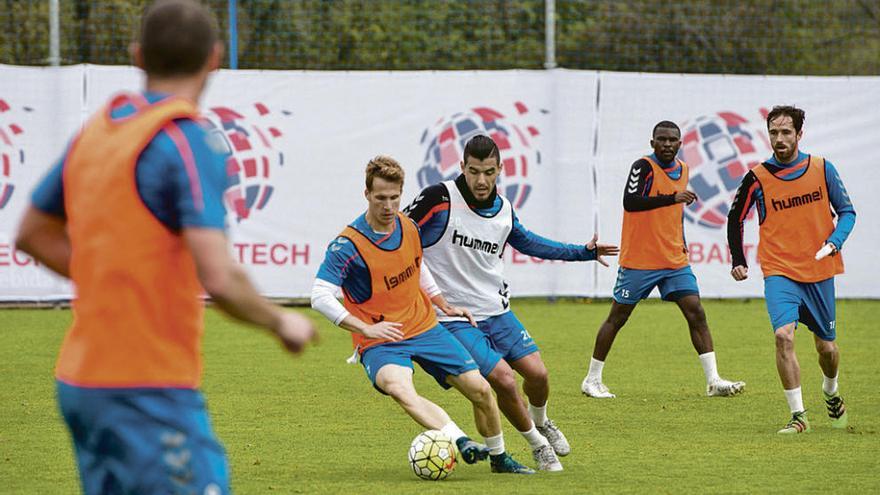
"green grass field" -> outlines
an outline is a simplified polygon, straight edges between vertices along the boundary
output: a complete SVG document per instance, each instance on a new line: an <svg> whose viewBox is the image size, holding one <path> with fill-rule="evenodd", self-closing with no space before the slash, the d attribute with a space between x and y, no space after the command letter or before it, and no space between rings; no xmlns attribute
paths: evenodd
<svg viewBox="0 0 880 495"><path fill-rule="evenodd" d="M232 323L216 312L208 312L205 345L206 364L204 389L217 433L227 448L233 473L233 487L238 494L291 493L448 493L454 488L464 493L709 493L880 493L880 396L877 392L878 360L875 316L880 310L880 301L838 301L839 340L842 352L841 389L849 408L850 426L846 431L830 429L821 398L821 377L811 335L804 329L797 333L804 394L813 429L810 434L782 438L774 433L788 418L788 410L775 369L773 339L762 301L705 302L722 376L747 381L746 394L733 398L706 398L700 364L690 344L684 320L674 305L651 301L641 304L617 340L605 367L605 382L619 398L605 401L585 398L579 390L597 328L609 310L608 302L547 302L521 299L512 306L539 344L552 377L549 413L570 439L573 454L562 459L566 471L528 477L490 474L488 465L460 465L447 481L435 483L416 480L405 461L409 442L420 430L390 399L373 391L361 367L344 364L351 350L348 334L310 313L320 324L322 342L297 360L289 357L265 335ZM0 492L10 494L76 494L78 482L69 439L56 408L52 367L70 312L61 310L1 310L3 343L0 349ZM461 427L476 436L467 402L454 391L443 392L420 370L415 379L419 391L446 408ZM533 465L525 442L505 420L506 446L519 459Z"/></svg>

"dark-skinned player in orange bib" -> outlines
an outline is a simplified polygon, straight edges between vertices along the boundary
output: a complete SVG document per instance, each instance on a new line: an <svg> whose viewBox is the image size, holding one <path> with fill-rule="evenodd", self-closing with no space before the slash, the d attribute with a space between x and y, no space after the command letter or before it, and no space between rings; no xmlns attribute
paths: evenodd
<svg viewBox="0 0 880 495"><path fill-rule="evenodd" d="M633 162L624 191L624 210L619 267L610 313L598 331L587 375L582 382L581 389L585 395L596 398L611 398L615 397L603 383L602 376L606 358L617 335L626 322L640 300L647 298L654 288L658 287L662 300L676 302L687 322L692 343L698 355L706 381L706 393L710 396L728 396L738 394L745 386L745 382L725 380L719 376L712 338L700 299L696 278L689 264L683 224L684 206L696 200L696 195L687 189L689 176L687 164L676 158L681 142L681 130L672 121L662 121L654 126L650 143L655 153Z"/></svg>

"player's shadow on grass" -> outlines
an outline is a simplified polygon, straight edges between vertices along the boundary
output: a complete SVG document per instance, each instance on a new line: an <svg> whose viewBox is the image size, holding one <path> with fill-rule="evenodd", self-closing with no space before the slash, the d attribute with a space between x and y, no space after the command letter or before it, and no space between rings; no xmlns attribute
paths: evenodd
<svg viewBox="0 0 880 495"><path fill-rule="evenodd" d="M436 483L429 480L423 480L417 477L409 467L406 458L399 462L392 460L384 464L378 464L363 472L358 477L352 477L352 472L344 469L330 471L328 478L336 480L349 480L355 484L368 483L372 486L377 483L380 487L375 493L381 493L381 485L399 485L403 488L412 488L414 484L427 483L431 484ZM445 479L438 483L465 483L480 477L481 474L489 474L488 463L481 463L476 466L468 466L461 464Z"/></svg>

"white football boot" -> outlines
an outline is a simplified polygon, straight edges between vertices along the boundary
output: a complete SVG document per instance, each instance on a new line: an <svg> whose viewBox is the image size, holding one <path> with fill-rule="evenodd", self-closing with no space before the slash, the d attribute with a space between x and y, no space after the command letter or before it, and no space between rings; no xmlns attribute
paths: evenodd
<svg viewBox="0 0 880 495"><path fill-rule="evenodd" d="M617 396L610 392L608 388L602 382L585 378L584 379L581 386L582 393L588 396L596 398L614 398Z"/></svg>
<svg viewBox="0 0 880 495"><path fill-rule="evenodd" d="M533 450L532 453L533 457L537 464L537 469L540 471L548 471L552 472L557 471L562 471L563 468L552 446L547 444Z"/></svg>
<svg viewBox="0 0 880 495"><path fill-rule="evenodd" d="M708 386L706 392L708 397L719 396L733 396L742 392L746 384L742 381L731 381L719 378L706 385Z"/></svg>

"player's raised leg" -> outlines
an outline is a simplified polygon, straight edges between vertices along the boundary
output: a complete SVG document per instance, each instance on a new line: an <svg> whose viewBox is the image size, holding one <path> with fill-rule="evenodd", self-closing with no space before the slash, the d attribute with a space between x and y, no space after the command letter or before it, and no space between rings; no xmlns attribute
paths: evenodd
<svg viewBox="0 0 880 495"><path fill-rule="evenodd" d="M711 335L704 310L698 294L691 294L678 298L676 302L688 323L692 343L699 356L700 361L703 368L706 381L706 392L708 396L732 396L744 391L745 382L727 380L720 377L717 370L717 364Z"/></svg>
<svg viewBox="0 0 880 495"><path fill-rule="evenodd" d="M454 423L446 412L439 406L418 394L413 383L413 370L407 367L393 364L386 364L380 368L376 375L376 386L395 400L414 421L428 429L439 430L454 440L459 448L466 463L471 463L485 459L489 451L488 447L483 446L473 441Z"/></svg>
<svg viewBox="0 0 880 495"><path fill-rule="evenodd" d="M618 333L625 324L635 308L636 304L623 304L613 300L611 309L607 318L601 325L597 334L587 376L582 381L581 389L585 395L596 398L612 398L616 397L603 383L602 375L606 358Z"/></svg>
<svg viewBox="0 0 880 495"><path fill-rule="evenodd" d="M418 394L413 384L413 370L407 367L393 364L386 364L380 368L376 376L376 386L393 398L413 420L427 429L434 429L439 430L452 421L447 413L439 406Z"/></svg>

